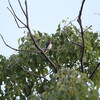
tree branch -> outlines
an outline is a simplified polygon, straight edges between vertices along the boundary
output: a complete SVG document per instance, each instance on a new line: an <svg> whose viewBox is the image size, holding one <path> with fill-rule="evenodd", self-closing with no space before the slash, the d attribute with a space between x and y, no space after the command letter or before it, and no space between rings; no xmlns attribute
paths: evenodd
<svg viewBox="0 0 100 100"><path fill-rule="evenodd" d="M83 8L85 1L86 0L83 0L82 3L79 13L78 18L78 20L77 20L80 26L82 39L82 52L80 60L81 64L81 72L84 72L84 61L83 60L85 48L84 35L84 33L81 19Z"/></svg>
<svg viewBox="0 0 100 100"><path fill-rule="evenodd" d="M90 28L93 26L91 25L85 29L84 32L85 32Z"/></svg>
<svg viewBox="0 0 100 100"><path fill-rule="evenodd" d="M27 0L25 0L26 12L26 23L29 28L29 23L28 12Z"/></svg>
<svg viewBox="0 0 100 100"><path fill-rule="evenodd" d="M21 4L20 0L18 0L18 2L22 11L25 16L26 16L26 14Z"/></svg>
<svg viewBox="0 0 100 100"><path fill-rule="evenodd" d="M17 20L13 12L7 7L8 10L10 11L14 18L17 26L19 28L27 28L25 27L21 27L17 21Z"/></svg>
<svg viewBox="0 0 100 100"><path fill-rule="evenodd" d="M66 29L64 28L68 27L69 23L70 24L78 18L77 16L76 18L72 20L63 28L63 32L67 34L65 35L67 35L69 40L74 44L78 46L82 47L82 45L73 41L70 37Z"/></svg>
<svg viewBox="0 0 100 100"><path fill-rule="evenodd" d="M31 31L29 27L28 28L28 29L30 36L36 47L47 60L52 66L54 68L55 72L56 74L57 72L57 67L46 54L37 44L35 38L33 36Z"/></svg>
<svg viewBox="0 0 100 100"><path fill-rule="evenodd" d="M18 63L18 67L19 66L27 73L35 77L41 78L45 78L43 79L47 80L45 77L51 73L53 71L50 72L46 75L41 76L39 75L34 74L26 69L27 68L23 67L17 62L15 58L14 59L16 63L17 65ZM33 50L19 50L12 47L7 44L4 39L2 35L0 34L1 37L5 45L13 50L18 51L31 52L33 52ZM40 51L36 51L34 52L38 52Z"/></svg>
<svg viewBox="0 0 100 100"><path fill-rule="evenodd" d="M90 73L89 79L92 79L95 74L97 70L100 65L100 61L96 66L91 74Z"/></svg>
<svg viewBox="0 0 100 100"><path fill-rule="evenodd" d="M82 47L82 45L73 41L72 40L69 35L66 29L64 27L63 29L64 31L68 37L69 40L74 44L78 46Z"/></svg>
<svg viewBox="0 0 100 100"><path fill-rule="evenodd" d="M41 53L47 60L51 64L55 72L56 73L57 72L57 66L56 66L53 61L51 61L51 59L45 54L45 52L39 47L38 44L36 43L36 40L35 37L32 34L30 27L29 28L28 7L27 7L27 0L25 0L26 16L25 16L26 17L26 24L23 23L18 17L15 12L9 0L8 1L11 9L10 12L12 13L12 15L14 15L13 17L15 17L21 24L24 25L27 29L33 42L33 45L35 45L36 48L38 49ZM19 6L22 7L22 6ZM11 11L11 10L13 10ZM21 8L22 9L22 8ZM24 15L25 15L25 14Z"/></svg>
<svg viewBox="0 0 100 100"><path fill-rule="evenodd" d="M52 72L51 70L48 74L44 75L37 75L32 73L31 71L27 70L27 67L24 67L19 64L16 59L16 57L13 57L15 62L19 67L23 69L23 71L27 73L32 76L37 77L41 79L42 78L46 80L51 83L50 81L45 78L46 76L52 73Z"/></svg>
<svg viewBox="0 0 100 100"><path fill-rule="evenodd" d="M26 19L27 25L27 29L29 32L30 36L36 47L42 54L53 67L56 73L57 71L57 67L54 63L52 60L51 62L51 60L46 54L38 45L36 42L36 40L34 36L33 36L29 26L29 22L28 13L27 0L25 0L26 12Z"/></svg>
<svg viewBox="0 0 100 100"><path fill-rule="evenodd" d="M15 19L17 19L22 25L24 25L24 27L26 27L25 23L18 18L18 16L16 14L9 0L8 0L9 6L10 6L11 10L7 7L8 9L11 13ZM11 11L12 10L12 11Z"/></svg>
<svg viewBox="0 0 100 100"><path fill-rule="evenodd" d="M34 52L33 50L22 50L14 48L7 44L4 39L2 35L0 34L1 37L3 41L6 46L13 50L18 51L30 52ZM36 51L35 52L36 52L40 52L38 51Z"/></svg>
<svg viewBox="0 0 100 100"><path fill-rule="evenodd" d="M77 16L76 18L70 21L67 25L67 28L69 24L70 24L78 18Z"/></svg>
<svg viewBox="0 0 100 100"><path fill-rule="evenodd" d="M16 51L27 52L29 52L40 53L42 52L34 50L30 50L24 49L26 50L21 49L17 49L13 47L12 47L6 43L6 42L1 34L0 33L1 39L2 39L4 44L11 49ZM51 51L55 52L59 50L61 51L65 49L61 48L59 49L58 47L57 49L51 50ZM43 52L46 48L42 48Z"/></svg>
<svg viewBox="0 0 100 100"><path fill-rule="evenodd" d="M1 39L2 39L4 44L11 49L16 51L27 52L32 52L37 53L41 53L41 51L31 50L24 49L26 50L22 49L17 49L7 44L2 35L0 33ZM58 49L54 50L51 51L57 51ZM45 48L42 48L42 50L45 50ZM62 48L61 50L63 50Z"/></svg>

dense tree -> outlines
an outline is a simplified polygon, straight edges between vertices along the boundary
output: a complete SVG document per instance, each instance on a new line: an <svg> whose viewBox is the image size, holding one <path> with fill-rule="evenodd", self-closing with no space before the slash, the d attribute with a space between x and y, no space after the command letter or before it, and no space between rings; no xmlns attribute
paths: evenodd
<svg viewBox="0 0 100 100"><path fill-rule="evenodd" d="M27 50L25 51L18 51L18 54L14 54L9 57L9 59L4 58L6 57L0 56L0 70L1 78L0 83L5 85L3 91L1 92L2 98L11 99L9 98L14 99L18 96L22 99L28 98L32 99L33 97L36 98L43 98L43 100L52 100L52 98L59 100L61 99L66 100L65 98L68 98L68 100L79 99L85 99L90 100L90 98L94 98L92 100L95 98L98 98L98 89L100 86L99 82L100 80L99 76L100 74L100 70L98 69L95 74L92 78L92 81L88 78L91 74L97 63L98 63L100 54L99 50L100 46L99 34L98 33L94 33L90 30L85 32L85 44L86 42L84 61L85 72L84 73L80 73L80 61L81 49L79 46L72 44L70 40L69 42L68 36L62 31L61 33L61 29L59 24L58 28L55 34L48 35L47 33L43 33L34 31L33 33L37 40L36 40L39 46L44 49L45 47L46 41L51 40L53 45L53 48L49 51L47 53L48 57L56 64L59 70L57 74L55 74L54 70L48 62L43 56L40 51L37 50L32 43L32 41L27 32L26 33L27 35L19 39L19 50ZM70 26L65 29L69 31L68 32L69 36L73 39L72 40L78 42L76 43L80 43L81 39L79 35L80 35L79 29L78 29L73 25Z"/></svg>
<svg viewBox="0 0 100 100"><path fill-rule="evenodd" d="M98 91L100 87L100 77L99 79L100 71L99 67L100 65L100 61L99 63L100 57L100 38L98 33L93 32L93 31L90 26L83 30L83 28L81 20L82 11L85 0L83 0L79 14L78 18L78 22L80 26L80 28L78 28L70 22L69 24L64 26L62 29L60 25L58 25L58 28L54 34L42 33L39 31L31 31L29 24L28 11L27 4L27 0L25 0L25 5L26 11L24 11L20 2L20 0L18 0L20 7L24 14L26 19L26 23L22 22L18 17L14 11L14 10L9 0L8 0L9 2L10 8L8 8L11 13L15 19L16 24L20 28L27 28L28 31L25 32L25 36L19 39L18 42L19 44L18 49L16 49L8 45L5 41L2 35L0 35L5 45L14 50L18 51L18 53L16 54L11 55L8 59L0 54L0 86L1 84L0 91L0 99L3 100L18 100L16 99L25 100L67 100L96 100L100 97L98 96L100 95ZM53 45L52 49L45 52L45 45L48 40L52 41L52 45ZM18 21L25 27L20 27L17 21Z"/></svg>

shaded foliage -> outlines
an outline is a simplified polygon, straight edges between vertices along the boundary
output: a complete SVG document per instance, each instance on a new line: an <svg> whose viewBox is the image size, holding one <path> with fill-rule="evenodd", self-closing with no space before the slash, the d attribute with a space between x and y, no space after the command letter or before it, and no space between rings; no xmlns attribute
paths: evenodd
<svg viewBox="0 0 100 100"><path fill-rule="evenodd" d="M25 32L26 35L18 40L20 50L24 49L25 50L34 50L31 52L26 52L20 51L16 54L11 55L8 59L1 55L0 58L0 84L1 86L0 99L15 100L17 96L19 99L24 100L27 98L30 100L40 100L40 98L44 100L62 100L60 99L66 100L67 97L68 99L69 100L80 100L78 99L85 100L96 100L98 97L98 89L100 86L99 81L100 83L100 77L99 79L100 71L99 67L95 75L92 80L93 81L89 80L87 76L89 76L98 62L100 58L100 42L99 35L98 33L94 33L90 30L85 32L85 38L84 36L85 42L85 47L84 64L85 72L84 74L80 73L80 67L81 67L80 63L81 47L78 46L71 43L67 36L61 29L60 25L58 25L58 28L55 34L48 35L47 33L42 33L38 31L33 31L33 34L37 40L36 41L39 46L44 50L46 42L51 39L53 45L52 49L46 53L51 60L57 65L58 69L59 70L57 74L55 74L51 66L48 62L43 56L40 51L38 51L36 47L34 45L28 33L29 32ZM76 26L72 25L67 27L66 28L71 39L76 42L81 44L80 31Z"/></svg>

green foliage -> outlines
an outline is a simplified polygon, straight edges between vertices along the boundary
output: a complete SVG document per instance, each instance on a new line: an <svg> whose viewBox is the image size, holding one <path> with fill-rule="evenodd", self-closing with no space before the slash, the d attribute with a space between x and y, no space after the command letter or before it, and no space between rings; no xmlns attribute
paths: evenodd
<svg viewBox="0 0 100 100"><path fill-rule="evenodd" d="M85 49L84 62L85 72L84 74L80 73L80 65L81 49L79 46L72 44L69 40L67 35L63 32L61 32L61 28L58 24L58 28L55 34L48 35L47 33L42 33L39 31L33 31L33 35L36 39L37 44L43 49L45 48L45 45L48 40L51 40L53 45L52 49L46 53L49 58L57 65L59 72L56 74L54 73L52 68L50 64L44 57L37 49L35 46L28 33L23 37L18 40L20 50L32 50L30 51L19 51L16 55L14 54L12 55L7 59L1 55L0 58L0 84L2 88L4 86L3 90L1 87L0 97L3 99L12 100L16 100L16 97L18 97L22 100L26 100L27 97L30 100L40 100L40 98L43 98L43 100L66 100L67 97L68 99L69 100L96 100L97 97L98 99L98 89L100 86L99 81L100 83L100 77L99 79L100 71L99 67L92 81L87 78L88 74L89 76L100 59L100 42L99 35L98 33L94 33L91 31L86 31L85 34ZM81 43L81 37L79 29L77 29L77 27L73 25L66 27L67 30L69 35L74 42L82 44ZM40 78L40 76L44 76L42 75L48 75L43 78Z"/></svg>
<svg viewBox="0 0 100 100"><path fill-rule="evenodd" d="M67 100L65 99L70 100L97 100L98 96L98 91L96 90L94 85L92 81L91 81L87 78L86 74L83 74L71 69L62 69L61 71L53 76L50 87L48 87L46 91L42 93L42 96L43 100Z"/></svg>

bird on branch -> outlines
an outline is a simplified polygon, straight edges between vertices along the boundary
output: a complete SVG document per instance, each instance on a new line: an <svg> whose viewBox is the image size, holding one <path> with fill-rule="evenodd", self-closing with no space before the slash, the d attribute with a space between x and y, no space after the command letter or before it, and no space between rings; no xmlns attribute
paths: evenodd
<svg viewBox="0 0 100 100"><path fill-rule="evenodd" d="M45 53L46 52L52 48L52 44L50 40L46 43Z"/></svg>

